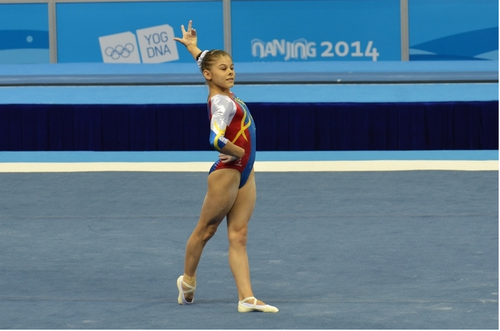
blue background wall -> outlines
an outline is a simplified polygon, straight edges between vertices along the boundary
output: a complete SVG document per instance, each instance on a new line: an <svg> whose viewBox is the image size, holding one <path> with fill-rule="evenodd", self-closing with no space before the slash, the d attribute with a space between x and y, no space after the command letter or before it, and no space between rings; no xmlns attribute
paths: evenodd
<svg viewBox="0 0 500 331"><path fill-rule="evenodd" d="M498 60L498 2L489 0L409 0L410 60Z"/></svg>
<svg viewBox="0 0 500 331"><path fill-rule="evenodd" d="M187 25L190 18L194 21L198 30L202 31L201 42L212 48L223 48L222 1L208 2L158 2L140 3L136 2L122 3L63 3L57 4L58 48L58 62L103 62L98 37L129 31L134 32L139 29L168 24L173 28L176 36L181 36L181 24ZM192 56L182 47L178 47L179 57L179 62L192 62Z"/></svg>
<svg viewBox="0 0 500 331"><path fill-rule="evenodd" d="M276 1L255 1L232 1L232 48L240 78L259 76L260 84L279 81L285 86L262 85L273 101L249 100L253 94L240 96L249 103L261 131L259 150L399 150L498 149L498 95L478 100L470 89L463 93L464 79L473 79L472 86L483 89L498 86L498 61L401 62L401 33L399 0ZM95 85L103 93L102 85L112 78L121 77L121 83L137 90L128 93L138 97L141 83L151 87L151 77L163 88L171 90L173 85L179 85L193 92L204 83L188 52L179 44L178 57L161 66L104 65L102 39L111 37L113 55L122 60L138 50L145 29L157 31L158 44L167 45L174 35L181 36L180 26L192 19L200 32L200 48L223 48L227 43L223 1L124 2L90 3L52 2L48 4L5 4L0 2L0 45L10 45L4 54L27 51L33 63L49 62L49 36L56 38L58 65L0 65L0 88L4 94L19 94L21 102L15 105L0 99L0 150L18 151L69 150L203 150L209 148L206 135L207 117L204 91L199 103L167 102L153 104L149 97L127 104L120 104L123 93L108 103L99 103L97 94L89 95L87 104L81 105L72 100L57 103L58 96L40 105L25 85L38 85L36 93L47 94L46 84L64 84L71 90L74 85ZM409 15L411 60L463 60L498 59L498 3L494 0L434 0L409 0ZM318 75L333 93L340 96L347 85L356 89L356 98L346 102L325 102L317 99L295 102L277 100L275 91L285 98L307 96L306 87ZM445 102L429 100L411 101L397 86L412 89L428 85L429 80L437 83L421 95L428 97L438 94L442 86L452 89L456 98ZM371 91L383 88L376 101L363 102L363 85ZM51 8L56 10L57 32L49 29ZM290 79L295 79L301 90L295 93L290 87ZM387 104L389 95L398 95L398 102ZM27 56L10 56L11 60L27 61ZM286 48L292 46L295 52L288 59ZM320 57L331 44L330 57ZM465 94L473 98L462 102L459 97ZM371 55L365 56L366 47L371 43ZM133 60L145 63L142 54ZM487 72L477 68L488 64ZM193 128L201 136L193 137ZM414 85L397 83L412 81ZM304 140L301 131L309 134Z"/></svg>
<svg viewBox="0 0 500 331"><path fill-rule="evenodd" d="M47 63L50 61L49 54L49 43L48 8L47 4L0 4L0 63L8 64L13 63Z"/></svg>
<svg viewBox="0 0 500 331"><path fill-rule="evenodd" d="M242 62L261 61L283 61L287 59L298 61L350 61L401 60L400 15L399 0L340 0L334 1L234 1L231 6L232 10L233 56ZM291 44L308 44L306 56L300 51L290 57L290 50L282 52L272 45L280 42ZM252 55L252 40L258 40L257 44L262 44L262 48L256 46Z"/></svg>
<svg viewBox="0 0 500 331"><path fill-rule="evenodd" d="M232 53L240 62L288 61L401 61L400 0L366 0L254 1L232 0L231 5L231 33ZM57 62L104 62L99 45L99 37L116 34L168 24L179 37L181 33L180 26L192 19L201 34L200 39L202 48L224 48L223 3L219 1L196 1L73 3L55 1L56 23ZM410 60L498 60L498 2L494 0L408 0ZM48 3L12 4L0 2L0 63L50 63ZM182 47L178 47L178 62L191 62L191 57ZM295 52L287 51L292 45Z"/></svg>

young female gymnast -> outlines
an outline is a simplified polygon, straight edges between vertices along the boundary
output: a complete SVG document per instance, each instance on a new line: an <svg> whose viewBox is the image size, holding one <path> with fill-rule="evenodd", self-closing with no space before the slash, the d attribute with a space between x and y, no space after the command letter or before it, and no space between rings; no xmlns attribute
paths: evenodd
<svg viewBox="0 0 500 331"><path fill-rule="evenodd" d="M229 265L236 283L239 298L238 311L242 313L256 311L277 313L278 309L255 298L251 286L249 265L246 247L247 240L248 224L256 202L256 187L253 166L255 155L255 128L253 120L245 104L230 91L234 84L235 74L233 61L229 54L221 50L201 51L197 45L197 34L190 21L187 29L182 25L182 38L173 38L184 45L197 62L209 88L208 103L210 123L210 144L221 154L210 170L207 181L208 189L201 210L199 220L186 245L184 275L176 279L179 292L178 303L184 305L193 304L196 285L196 270L206 243L212 238L221 222L226 218L229 244Z"/></svg>

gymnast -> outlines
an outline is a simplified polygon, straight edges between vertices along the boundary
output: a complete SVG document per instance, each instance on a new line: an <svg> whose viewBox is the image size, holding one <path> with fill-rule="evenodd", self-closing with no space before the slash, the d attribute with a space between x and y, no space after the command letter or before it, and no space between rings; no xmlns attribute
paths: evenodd
<svg viewBox="0 0 500 331"><path fill-rule="evenodd" d="M238 311L243 313L252 311L276 313L278 309L255 298L252 290L249 265L246 247L249 221L253 212L256 200L256 187L253 166L255 158L255 125L247 106L229 90L234 86L235 72L231 56L223 50L201 51L197 45L197 32L192 27L192 21L189 21L187 32L182 24L182 38L173 38L184 45L197 62L209 88L208 105L210 124L210 142L213 148L219 152L218 159L210 169L207 181L208 187L198 222L187 242L185 251L184 274L177 279L177 285L179 292L178 303L182 305L194 304L194 293L196 289L196 270L206 243L213 237L222 221L226 217L229 246L229 265L236 283L238 294Z"/></svg>

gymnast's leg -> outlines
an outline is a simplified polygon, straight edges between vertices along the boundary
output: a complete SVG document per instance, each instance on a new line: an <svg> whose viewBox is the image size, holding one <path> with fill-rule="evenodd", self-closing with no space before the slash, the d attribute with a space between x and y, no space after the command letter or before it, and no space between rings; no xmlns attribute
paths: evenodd
<svg viewBox="0 0 500 331"><path fill-rule="evenodd" d="M185 261L183 281L192 287L196 286L196 281L195 277L197 268L204 248L206 244L214 235L218 227L233 205L237 196L241 175L237 170L231 169L221 169L213 172L207 177L208 189L202 207L199 219L196 227L187 241L185 256ZM185 293L186 301L191 302L195 292ZM188 290L189 287L182 284L183 290Z"/></svg>
<svg viewBox="0 0 500 331"><path fill-rule="evenodd" d="M277 308L267 305L263 302L254 298L250 277L250 271L246 247L248 230L248 225L255 206L256 198L256 187L253 169L248 179L243 187L239 190L233 205L227 216L227 220L229 247L229 264L235 280L238 292L239 301L238 310L241 312L259 311L270 312L278 312Z"/></svg>

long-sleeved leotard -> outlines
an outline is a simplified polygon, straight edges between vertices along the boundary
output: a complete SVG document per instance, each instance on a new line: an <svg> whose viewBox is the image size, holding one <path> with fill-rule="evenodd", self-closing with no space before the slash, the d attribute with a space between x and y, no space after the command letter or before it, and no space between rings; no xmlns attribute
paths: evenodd
<svg viewBox="0 0 500 331"><path fill-rule="evenodd" d="M224 163L219 160L211 167L210 173L216 170L229 168L238 170L241 173L240 188L244 186L252 170L255 159L256 144L255 127L252 116L244 102L239 99L232 93L231 97L220 95L216 95L211 98L208 103L208 107L211 131L210 136L210 143L212 147L220 152L227 142L230 141L246 151L243 157L235 161Z"/></svg>

